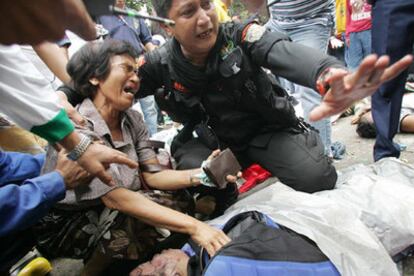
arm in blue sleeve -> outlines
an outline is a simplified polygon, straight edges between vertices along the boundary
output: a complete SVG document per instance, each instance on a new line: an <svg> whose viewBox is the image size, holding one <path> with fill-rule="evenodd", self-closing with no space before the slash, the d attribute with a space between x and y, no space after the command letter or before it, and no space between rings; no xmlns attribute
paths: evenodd
<svg viewBox="0 0 414 276"><path fill-rule="evenodd" d="M52 172L42 176L26 180L20 185L11 184L0 187L0 237L9 234L14 231L22 230L34 224L42 217L47 214L48 210L57 202L65 197L65 186L62 176L57 172Z"/></svg>
<svg viewBox="0 0 414 276"><path fill-rule="evenodd" d="M139 20L140 24L140 36L141 42L145 45L150 42L152 42L152 36L147 25L146 25L144 20L141 19Z"/></svg>
<svg viewBox="0 0 414 276"><path fill-rule="evenodd" d="M45 160L45 154L32 155L28 154L13 152L6 152L0 151L0 186L9 183L19 183L24 180L39 176L40 172Z"/></svg>

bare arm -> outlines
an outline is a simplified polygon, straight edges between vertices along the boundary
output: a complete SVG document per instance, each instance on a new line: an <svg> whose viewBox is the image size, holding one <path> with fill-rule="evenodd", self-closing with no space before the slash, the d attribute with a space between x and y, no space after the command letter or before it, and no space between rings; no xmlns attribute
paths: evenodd
<svg viewBox="0 0 414 276"><path fill-rule="evenodd" d="M34 45L46 40L56 41L62 38L66 29L70 30L79 35L84 39L89 40L95 39L96 35L94 24L85 7L81 0L59 0L55 1L45 0L37 0L36 2L23 0L4 0L0 2L0 24L2 27L2 32L0 36L0 43L5 44L29 44Z"/></svg>
<svg viewBox="0 0 414 276"><path fill-rule="evenodd" d="M201 184L200 178L195 177L203 171L200 167L195 169L185 170L165 170L155 173L142 173L145 180L150 187L161 190L175 190L192 187L196 186ZM239 171L238 175L227 175L226 180L233 183L237 181L237 177L241 177L241 173ZM210 155L207 160L212 159L220 153L220 150L215 150ZM152 159L144 162L144 164L159 164L157 159Z"/></svg>
<svg viewBox="0 0 414 276"><path fill-rule="evenodd" d="M109 208L118 210L123 213L134 217L156 227L163 227L173 231L189 234L193 240L205 248L211 256L212 255L230 240L222 231L214 228L189 216L158 204L154 202L137 192L135 192L122 188L118 188L111 191L102 198L103 203Z"/></svg>
<svg viewBox="0 0 414 276"><path fill-rule="evenodd" d="M68 84L71 79L66 70L66 66L68 62L68 58L67 53L64 48L59 47L57 44L50 42L44 42L33 47L33 48L42 60L48 67L63 83Z"/></svg>
<svg viewBox="0 0 414 276"><path fill-rule="evenodd" d="M200 168L197 169L187 170L164 170L157 173L143 173L143 177L144 177L147 184L152 188L162 190L177 190L191 187L195 186L200 185L200 180L193 176L201 172Z"/></svg>

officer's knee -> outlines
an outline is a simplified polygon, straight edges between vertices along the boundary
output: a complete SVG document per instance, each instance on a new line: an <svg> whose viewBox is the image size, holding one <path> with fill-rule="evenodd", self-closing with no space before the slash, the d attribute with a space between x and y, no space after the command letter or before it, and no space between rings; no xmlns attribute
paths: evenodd
<svg viewBox="0 0 414 276"><path fill-rule="evenodd" d="M280 181L285 184L298 191L306 192L311 193L319 191L332 189L334 188L337 180L337 176L336 169L327 162L323 165L319 164L318 165L298 167L292 171L289 171L289 174L286 174L279 176Z"/></svg>
<svg viewBox="0 0 414 276"><path fill-rule="evenodd" d="M335 167L329 164L327 164L318 168L314 168L306 170L298 177L298 186L297 190L310 193L316 192L324 190L329 190L334 188L337 180L337 173Z"/></svg>

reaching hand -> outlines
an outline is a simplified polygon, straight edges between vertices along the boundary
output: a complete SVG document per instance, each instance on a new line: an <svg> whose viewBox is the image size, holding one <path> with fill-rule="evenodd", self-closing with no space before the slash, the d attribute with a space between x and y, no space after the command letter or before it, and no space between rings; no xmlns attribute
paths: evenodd
<svg viewBox="0 0 414 276"><path fill-rule="evenodd" d="M338 49L343 47L344 46L344 42L341 40L333 36L329 39L329 43L332 49Z"/></svg>
<svg viewBox="0 0 414 276"><path fill-rule="evenodd" d="M364 59L356 72L350 73L343 69L331 69L330 74L326 79L330 85L331 89L325 95L321 104L312 110L309 117L311 121L316 121L329 116L342 112L350 106L356 101L371 95L385 82L390 80L396 77L410 65L413 60L413 56L407 55L389 67L389 56L384 56L378 57L373 54L368 56Z"/></svg>
<svg viewBox="0 0 414 276"><path fill-rule="evenodd" d="M209 255L212 256L224 245L231 241L229 237L226 236L224 232L218 229L212 227L202 222L197 221L192 234L190 232L191 237L194 241L205 249L206 249Z"/></svg>
<svg viewBox="0 0 414 276"><path fill-rule="evenodd" d="M80 185L82 185L90 182L94 178L75 162L70 160L66 156L66 151L62 149L58 154L58 158L55 170L61 174L64 179L64 183L67 189L73 189Z"/></svg>
<svg viewBox="0 0 414 276"><path fill-rule="evenodd" d="M65 110L69 117L78 127L82 127L86 125L86 119L83 118L77 111L68 101L66 94L63 92L58 90L56 93L58 97L59 103Z"/></svg>
<svg viewBox="0 0 414 276"><path fill-rule="evenodd" d="M36 0L36 2L21 0L2 0L0 3L0 24L2 27L2 32L0 36L0 43L5 44L30 44L35 45L46 40L53 41L57 41L63 37L66 29L70 30L87 40L93 40L96 36L96 31L93 22L81 0L61 0L57 1L43 0Z"/></svg>
<svg viewBox="0 0 414 276"><path fill-rule="evenodd" d="M131 168L136 168L139 166L136 162L129 159L126 154L103 145L96 143L92 143L77 161L81 166L91 174L99 178L100 180L109 185L114 185L114 183L111 176L106 170L111 163L115 163L127 165Z"/></svg>

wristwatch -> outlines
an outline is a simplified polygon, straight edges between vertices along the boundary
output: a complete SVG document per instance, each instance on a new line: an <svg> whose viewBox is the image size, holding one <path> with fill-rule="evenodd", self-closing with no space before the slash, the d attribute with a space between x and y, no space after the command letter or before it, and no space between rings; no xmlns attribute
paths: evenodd
<svg viewBox="0 0 414 276"><path fill-rule="evenodd" d="M77 161L83 154L92 143L92 140L86 135L81 135L81 140L78 145L76 145L74 149L67 154L67 158L73 161Z"/></svg>
<svg viewBox="0 0 414 276"><path fill-rule="evenodd" d="M319 93L322 97L328 92L330 88L330 84L329 83L326 79L331 76L331 67L328 67L322 72L318 78L316 83L316 87Z"/></svg>

